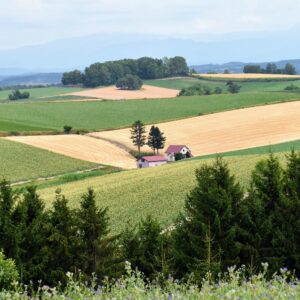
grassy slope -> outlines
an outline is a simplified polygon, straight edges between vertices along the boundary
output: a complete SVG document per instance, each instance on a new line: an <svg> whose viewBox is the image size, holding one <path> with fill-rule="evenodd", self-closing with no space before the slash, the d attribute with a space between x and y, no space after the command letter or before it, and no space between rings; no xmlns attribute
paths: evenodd
<svg viewBox="0 0 300 300"><path fill-rule="evenodd" d="M180 97L172 99L144 100L89 102L67 103L34 103L28 104L24 103L2 104L0 111L0 122L5 120L6 124L3 129L0 123L0 131L10 131L9 125L12 121L13 130L26 131L26 126L40 127L44 128L61 130L65 124L77 129L100 130L112 129L130 126L134 121L139 119L148 124L161 122L169 120L180 119L198 115L235 109L252 106L292 100L300 99L300 95L292 93L242 93L234 95L230 94L204 96ZM18 122L21 126L16 126Z"/></svg>
<svg viewBox="0 0 300 300"><path fill-rule="evenodd" d="M160 79L154 80L147 80L143 82L146 84L151 85L159 87L174 89L179 89L185 88L199 84L200 84L214 88L218 86L223 88L225 89L226 82L216 82L212 81L202 80L195 78L187 77L183 77L181 78Z"/></svg>
<svg viewBox="0 0 300 300"><path fill-rule="evenodd" d="M96 164L91 163L71 158L44 150L25 145L20 143L9 141L4 139L0 139L0 177L1 177L14 182L16 181L27 180L40 177L46 177L65 173L80 170L91 168L96 166Z"/></svg>
<svg viewBox="0 0 300 300"><path fill-rule="evenodd" d="M47 87L43 88L39 88L23 89L20 91L28 91L30 94L30 99L28 100L32 100L43 97L50 97L57 96L62 94L75 92L83 90L81 89L83 88L62 87ZM8 95L13 91L9 90L2 90L4 91L0 91L0 102L8 99Z"/></svg>
<svg viewBox="0 0 300 300"><path fill-rule="evenodd" d="M300 148L300 140L294 140L296 141L292 141L278 144L263 146L257 147L241 150L232 151L224 153L221 153L222 158L223 157L236 156L255 155L267 154L271 152L273 153L288 152L292 150L293 149L299 152ZM197 157L193 158L195 159L204 159L216 157L216 156L220 154L210 154L212 155L208 155Z"/></svg>
<svg viewBox="0 0 300 300"><path fill-rule="evenodd" d="M213 80L206 80L187 77L188 78L174 78L159 80L161 79L155 80L149 80L144 82L150 85L174 89L180 89L188 87L199 84L213 88L217 87L217 86L221 87L225 92L226 88L226 81L222 80L223 81ZM262 81L252 82L241 82L238 84L242 86L241 93L246 92L261 92L266 91L270 92L275 91L283 91L285 87L291 84L300 87L300 80L293 81L274 81L266 82Z"/></svg>
<svg viewBox="0 0 300 300"><path fill-rule="evenodd" d="M49 206L54 199L54 192L57 187L62 188L62 192L68 197L71 207L77 207L81 194L86 192L88 187L93 187L97 194L97 204L102 207L108 206L113 231L117 232L123 229L127 222L134 224L142 218L150 214L156 217L165 225L171 224L174 219L183 208L184 202L186 195L195 184L194 177L194 171L205 162L212 162L212 158L206 161L200 160L192 160L149 169L135 170L86 179L75 183L70 183L40 190L41 195ZM250 173L258 160L265 156L257 155L252 156L226 158L231 169L243 185L247 187L249 181Z"/></svg>

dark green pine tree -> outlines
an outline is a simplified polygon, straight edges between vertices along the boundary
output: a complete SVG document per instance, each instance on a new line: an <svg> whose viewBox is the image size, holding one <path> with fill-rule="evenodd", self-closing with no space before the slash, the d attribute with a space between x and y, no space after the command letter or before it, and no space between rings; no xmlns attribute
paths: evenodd
<svg viewBox="0 0 300 300"><path fill-rule="evenodd" d="M23 214L22 226L21 231L22 241L20 245L21 247L21 259L22 263L21 270L21 278L27 283L32 280L36 284L38 280L46 281L48 277L48 271L46 267L48 259L48 256L44 253L43 248L45 247L47 238L48 216L44 209L44 204L37 193L36 187L27 187L23 195L23 201L19 204Z"/></svg>
<svg viewBox="0 0 300 300"><path fill-rule="evenodd" d="M283 212L284 214L285 225L288 229L287 230L288 240L285 248L286 248L288 257L286 266L291 270L293 269L296 270L298 276L300 276L300 210L300 153L293 150L287 157L287 167L284 176L284 187L286 195L288 199L288 209Z"/></svg>
<svg viewBox="0 0 300 300"><path fill-rule="evenodd" d="M140 157L141 147L143 147L146 143L146 137L145 133L146 133L145 125L139 120L132 125L131 132L131 138L134 145L138 147L138 153Z"/></svg>
<svg viewBox="0 0 300 300"><path fill-rule="evenodd" d="M80 240L77 231L77 223L75 217L75 212L69 208L67 199L57 191L55 202L53 204L53 208L49 213L49 225L47 228L47 240L46 245L43 249L43 253L48 256L47 264L48 274L47 284L56 284L60 282L64 284L66 280L66 273L69 271L76 273L81 266L80 255L78 255L80 248Z"/></svg>
<svg viewBox="0 0 300 300"><path fill-rule="evenodd" d="M7 181L4 180L0 182L0 249L3 249L4 253L7 257L12 258L18 263L19 261L20 249L19 247L21 236L17 215L15 208L17 197L16 192L15 194Z"/></svg>
<svg viewBox="0 0 300 300"><path fill-rule="evenodd" d="M237 238L237 230L236 213L243 197L243 192L239 184L235 182L235 178L230 173L227 164L220 158L218 158L212 166L204 165L196 171L197 184L187 197L185 204L185 213L178 218L177 227L173 233L174 247L174 255L175 259L174 263L175 273L180 277L193 272L197 280L201 280L202 276L208 271L217 274L220 270L224 270L229 266L239 263L238 255L239 249Z"/></svg>
<svg viewBox="0 0 300 300"><path fill-rule="evenodd" d="M150 129L149 135L148 136L148 140L147 144L154 152L154 154L156 150L158 155L159 152L159 149L163 149L165 145L166 139L163 132L161 132L159 128L155 126L152 126Z"/></svg>
<svg viewBox="0 0 300 300"><path fill-rule="evenodd" d="M114 277L119 271L119 262L116 252L117 245L116 242L117 236L109 236L109 218L107 214L108 210L107 208L97 208L95 200L95 194L93 189L89 189L87 193L83 195L80 205L80 208L77 212L77 219L80 236L82 242L81 245L81 255L84 262L82 270L89 277L92 273L96 273L97 277L101 279L105 276L110 276Z"/></svg>
<svg viewBox="0 0 300 300"><path fill-rule="evenodd" d="M158 222L150 216L148 216L139 223L137 230L127 228L122 235L121 242L123 259L131 262L132 268L140 270L148 278L154 279L159 274L165 277L170 274L169 266L170 256L170 248L168 236L162 233L162 228Z"/></svg>
<svg viewBox="0 0 300 300"><path fill-rule="evenodd" d="M288 208L288 202L287 198L284 194L283 175L283 171L277 158L272 153L267 160L260 161L256 166L251 178L251 186L247 200L250 204L250 217L252 220L253 227L248 229L256 232L256 239L257 241L255 245L260 258L260 262L268 262L270 273L280 270L278 269L286 264L287 251L286 246L288 242L288 229L285 224L287 220L285 220L286 216L285 212Z"/></svg>

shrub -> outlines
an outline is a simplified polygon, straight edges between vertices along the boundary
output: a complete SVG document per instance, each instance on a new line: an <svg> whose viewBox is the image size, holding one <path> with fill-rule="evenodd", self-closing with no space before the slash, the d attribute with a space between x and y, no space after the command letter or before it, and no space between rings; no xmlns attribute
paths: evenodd
<svg viewBox="0 0 300 300"><path fill-rule="evenodd" d="M239 93L239 92L241 88L241 86L236 83L232 81L228 81L226 85L228 86L228 91L233 94L238 93Z"/></svg>
<svg viewBox="0 0 300 300"><path fill-rule="evenodd" d="M222 94L223 92L222 88L218 87L216 87L214 91L215 94Z"/></svg>
<svg viewBox="0 0 300 300"><path fill-rule="evenodd" d="M70 134L72 130L72 127L67 125L65 125L63 129L64 129L64 133L66 134Z"/></svg>
<svg viewBox="0 0 300 300"><path fill-rule="evenodd" d="M13 282L17 281L19 279L19 275L14 261L11 259L6 259L1 249L0 254L0 290L4 289L8 289L12 286Z"/></svg>
<svg viewBox="0 0 300 300"><path fill-rule="evenodd" d="M19 91L21 90L15 90L10 94L9 95L9 100L13 101L15 100L24 99L28 99L30 97L30 93L26 91L22 93L22 92Z"/></svg>
<svg viewBox="0 0 300 300"><path fill-rule="evenodd" d="M300 90L299 87L293 84L291 84L286 87L285 88L286 91L296 91Z"/></svg>

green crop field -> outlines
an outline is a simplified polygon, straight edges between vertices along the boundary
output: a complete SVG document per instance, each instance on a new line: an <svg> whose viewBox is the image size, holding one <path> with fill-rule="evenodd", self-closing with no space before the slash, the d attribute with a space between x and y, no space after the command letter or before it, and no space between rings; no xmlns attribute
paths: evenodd
<svg viewBox="0 0 300 300"><path fill-rule="evenodd" d="M240 108L273 103L296 100L300 99L300 95L293 93L242 93L238 94L228 94L205 96L179 97L172 99L144 100L116 101L83 102L45 103L18 103L0 104L0 131L33 131L29 127L44 128L51 130L62 130L64 125L69 125L76 129L99 130L104 130L120 128L129 126L135 121L139 119L148 124L180 119L198 115L236 109ZM1 122L5 125L1 128Z"/></svg>
<svg viewBox="0 0 300 300"><path fill-rule="evenodd" d="M40 189L39 191L46 204L50 205L54 199L55 195L55 191L58 187L62 189L62 193L66 195L72 207L76 207L79 202L80 195L86 192L88 187L93 187L97 194L97 204L102 207L109 207L109 214L111 218L112 231L117 232L123 229L127 221L133 224L137 223L139 219L150 214L157 218L165 225L171 224L183 207L186 195L195 184L194 175L195 169L199 167L206 162L211 163L213 159L207 160L197 160L185 161L168 165L167 166L129 171L85 179L85 180L60 185L53 187ZM249 179L251 172L258 160L268 156L264 155L247 156L226 158L232 171L240 181L244 187L248 186ZM282 153L280 156L283 161L284 157Z"/></svg>
<svg viewBox="0 0 300 300"><path fill-rule="evenodd" d="M28 101L46 98L62 95L63 94L77 92L83 90L82 88L64 87L45 87L43 88L39 88L21 89L22 92L26 91L30 93L30 98L23 101ZM8 95L13 91L11 90L3 90L1 91L0 92L0 102L3 101L1 102L8 100Z"/></svg>
<svg viewBox="0 0 300 300"><path fill-rule="evenodd" d="M184 77L180 78L161 79L153 80L148 80L144 81L144 84L152 85L154 86L173 89L181 90L181 89L190 87L199 84L211 87L211 88L220 87L224 89L225 91L226 82L216 82L205 80L189 77Z"/></svg>
<svg viewBox="0 0 300 300"><path fill-rule="evenodd" d="M26 145L0 138L0 176L2 180L4 178L12 182L13 182L57 175L59 174L96 167L97 164L87 162L75 159Z"/></svg>
<svg viewBox="0 0 300 300"><path fill-rule="evenodd" d="M181 78L160 79L154 80L148 80L143 83L155 86L168 88L175 89L180 89L190 87L199 84L210 87L213 89L216 87L221 87L225 93L226 89L227 91L226 84L225 80L200 79L189 77L183 77ZM300 88L300 80L278 80L268 81L256 80L258 81L239 82L239 84L242 87L240 91L241 93L248 92L277 92L284 91L285 87L292 84Z"/></svg>
<svg viewBox="0 0 300 300"><path fill-rule="evenodd" d="M296 140L294 141L293 141L282 143L265 146L250 148L246 149L227 152L218 154L214 154L197 157L194 158L195 160L200 159L204 159L216 157L217 155L221 155L222 157L237 156L252 155L256 155L272 153L288 152L294 149L296 151L300 151L300 140Z"/></svg>

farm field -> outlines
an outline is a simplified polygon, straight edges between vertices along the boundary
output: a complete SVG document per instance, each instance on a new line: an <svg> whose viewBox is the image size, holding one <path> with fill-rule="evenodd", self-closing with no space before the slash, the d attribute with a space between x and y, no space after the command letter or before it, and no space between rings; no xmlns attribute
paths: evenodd
<svg viewBox="0 0 300 300"><path fill-rule="evenodd" d="M76 92L69 94L70 96L91 97L101 99L114 100L137 99L146 99L169 98L173 98L177 96L179 92L179 90L170 89L161 87L157 87L149 85L143 85L142 89L133 91L126 90L122 90L118 89L114 86L99 88L92 89Z"/></svg>
<svg viewBox="0 0 300 300"><path fill-rule="evenodd" d="M22 92L26 91L30 93L30 99L26 100L27 101L35 100L52 97L73 92L78 92L84 89L80 88L66 87L45 87L43 88L39 88L21 89ZM2 102L8 100L8 95L13 91L11 90L4 90L0 91L0 102Z"/></svg>
<svg viewBox="0 0 300 300"><path fill-rule="evenodd" d="M178 78L157 79L155 80L147 80L144 82L148 85L152 85L154 86L166 88L180 90L184 88L187 88L199 84L211 87L212 88L219 87L217 86L221 87L225 89L226 82L217 82L206 80L202 80L197 78L189 77L180 77Z"/></svg>
<svg viewBox="0 0 300 300"><path fill-rule="evenodd" d="M21 143L40 148L77 159L100 164L111 165L126 169L136 168L135 159L124 150L108 142L90 137L79 135L49 135L45 136L19 136L6 138L8 140Z"/></svg>
<svg viewBox="0 0 300 300"><path fill-rule="evenodd" d="M300 151L300 140L294 140L292 141L275 144L270 144L266 146L255 147L251 148L233 151L223 152L223 153L207 155L203 156L196 157L194 158L195 160L200 159L206 159L216 157L217 155L221 155L223 157L236 156L255 155L259 155L273 153L289 152L290 150Z"/></svg>
<svg viewBox="0 0 300 300"><path fill-rule="evenodd" d="M185 197L195 183L195 169L200 167L204 163L211 163L213 159L195 160L185 161L160 167L146 169L134 170L85 179L80 181L60 185L48 188L39 189L42 198L48 206L54 201L56 188L61 188L69 201L70 206L74 207L78 206L80 195L86 192L88 187L95 188L97 205L101 207L108 206L111 226L114 233L120 232L129 223L133 225L139 222L140 218L145 217L150 214L160 220L163 225L171 225L174 219L183 208ZM231 170L241 182L247 188L251 172L258 160L267 157L266 155L253 155L244 157L234 157L226 158ZM284 154L280 154L281 160L284 161Z"/></svg>
<svg viewBox="0 0 300 300"><path fill-rule="evenodd" d="M225 112L159 124L159 128L164 132L167 139L166 147L171 144L185 144L189 146L194 156L218 153L247 148L274 144L288 141L300 139L300 102L290 102L286 103L263 106ZM88 135L107 139L123 145L129 148L133 147L130 138L130 129L122 129L120 130L91 133ZM144 147L143 151L149 151L149 147ZM149 132L149 125L147 129Z"/></svg>
<svg viewBox="0 0 300 300"><path fill-rule="evenodd" d="M0 131L35 131L56 130L62 130L63 126L69 125L76 129L85 129L92 131L106 130L129 127L135 121L140 119L147 124L157 123L196 116L200 114L206 114L246 107L288 101L292 101L300 99L300 94L280 92L282 93L258 92L260 93L252 93L228 94L204 96L179 97L172 99L117 101L81 102L45 103L13 103L1 104L0 115Z"/></svg>
<svg viewBox="0 0 300 300"><path fill-rule="evenodd" d="M287 79L300 79L300 75L295 75L275 74L259 74L243 73L237 74L231 73L233 74L195 74L192 76L197 76L207 78L213 78L232 79L282 79L280 78Z"/></svg>
<svg viewBox="0 0 300 300"><path fill-rule="evenodd" d="M60 155L33 147L10 141L6 139L0 138L0 179L4 178L12 182L34 179L41 177L48 177L75 171L89 169L98 166L97 164L71 158L66 156Z"/></svg>
<svg viewBox="0 0 300 300"><path fill-rule="evenodd" d="M218 78L207 80L199 78L200 79L190 77L184 78L172 78L166 79L148 80L146 84L168 88L180 89L198 85L206 86L212 89L218 87L222 88L224 92L227 90L226 84L226 80L218 80ZM292 80L254 81L256 82L248 81L242 81L238 83L241 87L240 93L257 92L282 92L287 86L292 84L300 88L300 79L296 80L290 81Z"/></svg>

